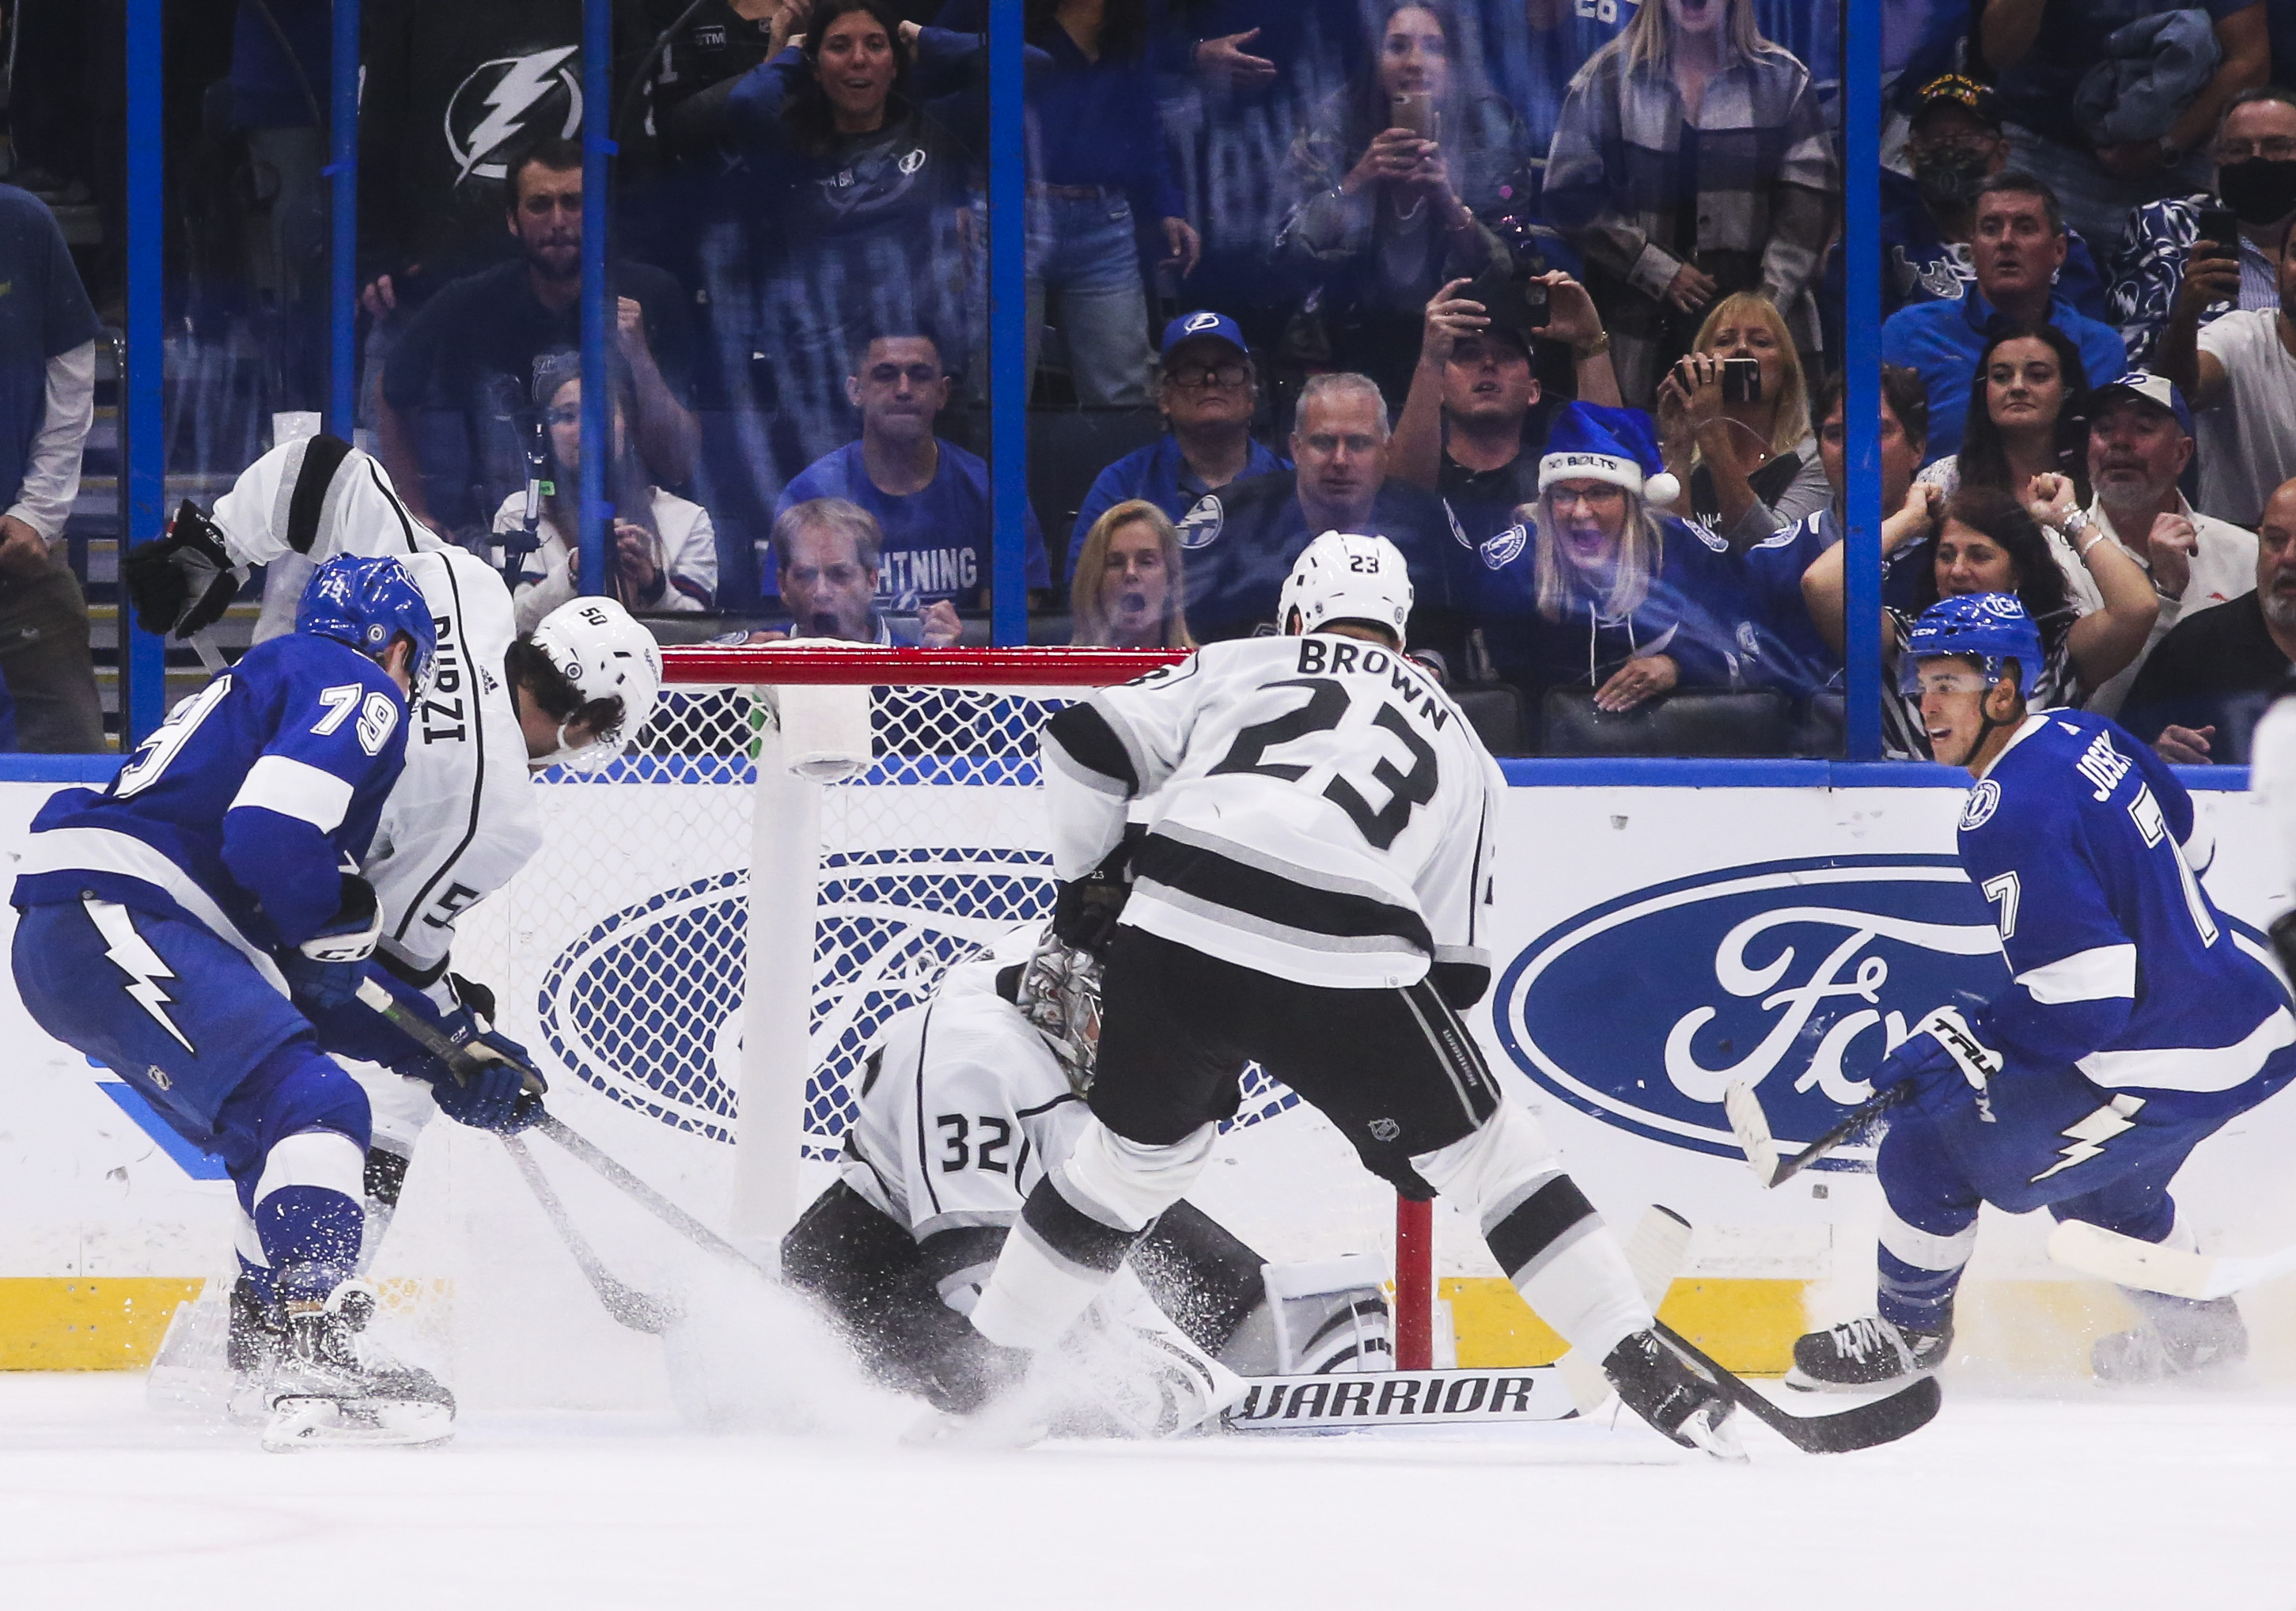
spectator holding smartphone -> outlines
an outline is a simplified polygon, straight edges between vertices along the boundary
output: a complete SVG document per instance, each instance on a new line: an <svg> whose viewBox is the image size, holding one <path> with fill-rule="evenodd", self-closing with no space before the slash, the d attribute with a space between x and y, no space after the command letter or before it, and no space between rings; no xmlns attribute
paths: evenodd
<svg viewBox="0 0 2296 1611"><path fill-rule="evenodd" d="M1827 503L1828 487L1810 426L1807 384L1784 318L1767 299L1751 292L1727 296L1708 313L1690 352L1674 366L1659 388L1659 423L1667 467L1682 485L1673 511L1704 523L1734 550L1744 550Z"/></svg>
<svg viewBox="0 0 2296 1611"><path fill-rule="evenodd" d="M1820 343L1814 286L1841 185L1837 160L1807 68L1759 34L1749 0L1646 0L1624 32L1573 78L1548 159L1543 204L1548 220L1584 253L1597 306L1614 341L1613 362L1628 404L1649 408L1665 369L1693 343L1697 323L1722 296L1758 290L1784 313L1795 347L1815 352Z"/></svg>
<svg viewBox="0 0 2296 1611"><path fill-rule="evenodd" d="M1421 318L1426 300L1446 281L1514 267L1512 252L1492 224L1532 195L1531 157L1521 119L1506 103L1471 82L1471 63L1461 59L1458 22L1447 4L1382 0L1373 63L1326 102L1314 125L1293 143L1291 162L1301 195L1278 235L1278 259L1305 278L1320 279L1314 333L1297 322L1287 342L1295 359L1317 358L1370 374L1390 397L1404 392L1418 350Z"/></svg>
<svg viewBox="0 0 2296 1611"><path fill-rule="evenodd" d="M2197 257L2188 265L2152 366L2178 387L2193 408L2201 473L2200 509L2205 514L2253 530L2267 501L2296 471L2296 266L2284 242L2276 261L2276 301L2269 308L2241 308L2207 321L2210 307L2239 296L2244 272L2229 256Z"/></svg>
<svg viewBox="0 0 2296 1611"><path fill-rule="evenodd" d="M2114 309L2132 365L2146 365L2171 317L2190 261L2229 258L2239 267L2236 293L2210 303L2200 311L2202 325L2235 310L2274 309L2278 305L2277 266L2296 207L2296 93L2274 86L2245 90L2230 103L2214 140L2215 186L2212 191L2147 203L2129 213L2121 248L2122 273L2112 290Z"/></svg>

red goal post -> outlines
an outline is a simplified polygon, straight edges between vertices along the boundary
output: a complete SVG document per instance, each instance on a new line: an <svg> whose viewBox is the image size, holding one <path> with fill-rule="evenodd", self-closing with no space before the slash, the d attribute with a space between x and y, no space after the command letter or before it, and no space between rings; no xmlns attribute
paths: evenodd
<svg viewBox="0 0 2296 1611"><path fill-rule="evenodd" d="M1037 791L1037 738L1044 720L1063 703L1185 659L1182 652L1052 647L1011 649L772 644L667 648L662 707L618 768L633 780L660 781L693 747L746 747L755 792L750 836L748 940L739 1009L742 1034L734 1216L735 1233L765 1252L792 1220L850 1110L849 1076L886 1017L925 995L943 970L1000 929L1047 914L1053 884ZM1432 1241L1427 1204L1393 1200L1398 1366L1423 1369L1432 1364ZM1242 1130L1297 1109L1297 1097L1252 1070L1235 1125ZM1264 1169L1313 1217L1316 1187L1291 1183L1297 1141L1284 1141ZM1357 1216L1351 1235L1387 1239Z"/></svg>

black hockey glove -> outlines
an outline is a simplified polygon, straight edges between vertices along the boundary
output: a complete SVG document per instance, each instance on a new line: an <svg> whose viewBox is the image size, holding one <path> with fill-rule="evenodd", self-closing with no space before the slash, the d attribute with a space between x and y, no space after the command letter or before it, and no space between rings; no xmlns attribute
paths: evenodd
<svg viewBox="0 0 2296 1611"><path fill-rule="evenodd" d="M312 1015L340 1007L354 999L366 963L381 933L381 919L375 892L366 880L356 874L342 874L339 910L317 933L280 956L280 966L296 1003Z"/></svg>
<svg viewBox="0 0 2296 1611"><path fill-rule="evenodd" d="M488 1025L467 1008L444 1018L440 1025L457 1044L463 1056L454 1060L434 1055L401 1067L398 1073L427 1081L440 1109L454 1120L473 1128L509 1135L529 1129L545 1115L541 1097L547 1088L527 1048Z"/></svg>
<svg viewBox="0 0 2296 1611"><path fill-rule="evenodd" d="M122 572L138 627L148 632L186 638L221 618L237 593L244 578L234 568L218 527L189 499L184 500L163 538L130 548L122 563Z"/></svg>
<svg viewBox="0 0 2296 1611"><path fill-rule="evenodd" d="M1058 886L1051 925L1054 934L1066 944L1089 953L1095 961L1103 963L1131 889L1129 861L1140 834L1128 827L1123 839L1093 872Z"/></svg>

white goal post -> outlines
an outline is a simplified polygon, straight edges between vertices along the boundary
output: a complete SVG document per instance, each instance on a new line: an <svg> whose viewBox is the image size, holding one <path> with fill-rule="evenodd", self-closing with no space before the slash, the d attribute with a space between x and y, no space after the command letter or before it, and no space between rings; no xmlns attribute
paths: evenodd
<svg viewBox="0 0 2296 1611"><path fill-rule="evenodd" d="M935 650L778 645L667 649L663 700L627 754L597 774L543 773L546 851L506 892L510 987L531 1009L553 1080L570 1077L665 1125L732 1149L731 1203L693 1203L755 1254L770 1258L802 1203L825 1183L857 1095L861 1062L888 1017L924 998L946 969L1013 926L1049 915L1054 885L1038 795L1037 741L1044 721L1063 703L1183 658L1177 653L1051 648ZM1392 1194L1365 1173L1319 1118L1254 1068L1205 1204L1271 1258L1397 1253L1398 1362L1426 1364L1431 1262L1423 1212L1394 1212Z"/></svg>

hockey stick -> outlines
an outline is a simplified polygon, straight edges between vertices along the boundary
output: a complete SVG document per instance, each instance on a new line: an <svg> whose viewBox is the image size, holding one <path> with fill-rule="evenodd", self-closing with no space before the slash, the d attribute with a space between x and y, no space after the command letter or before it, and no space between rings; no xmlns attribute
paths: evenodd
<svg viewBox="0 0 2296 1611"><path fill-rule="evenodd" d="M779 1280L775 1273L679 1207L554 1115L545 1114L535 1127L690 1241L709 1251L738 1262L771 1280Z"/></svg>
<svg viewBox="0 0 2296 1611"><path fill-rule="evenodd" d="M774 1280L775 1274L651 1187L554 1116L545 1112L533 1126L697 1245L742 1263ZM449 1065L459 1080L483 1066L481 1061L422 1016L400 1005L383 986L368 977L357 984L357 999ZM546 1089L536 1070L525 1069L527 1093L539 1096Z"/></svg>
<svg viewBox="0 0 2296 1611"><path fill-rule="evenodd" d="M575 1225L556 1192L522 1140L514 1135L501 1135L500 1140L610 1316L627 1328L652 1335L661 1334L682 1317L675 1303L650 1296L619 1281L610 1272Z"/></svg>
<svg viewBox="0 0 2296 1611"><path fill-rule="evenodd" d="M484 1068L483 1061L419 1014L403 1006L387 989L372 977L363 978L357 987L357 999L419 1044L426 1051L446 1062L460 1083ZM524 1093L537 1097L545 1094L547 1088L536 1070L525 1068Z"/></svg>
<svg viewBox="0 0 2296 1611"><path fill-rule="evenodd" d="M1941 1402L1941 1392L1934 1376L1925 1376L1897 1392L1841 1411L1816 1416L1797 1416L1780 1408L1661 1321L1656 1327L1661 1337L1710 1373L1728 1396L1799 1449L1810 1453L1848 1452L1896 1441L1920 1428L1935 1416Z"/></svg>
<svg viewBox="0 0 2296 1611"><path fill-rule="evenodd" d="M1764 1188L1775 1188L1829 1154L1866 1125L1908 1099L1915 1087L1909 1080L1866 1100L1800 1151L1784 1158L1755 1092L1743 1082L1733 1082L1725 1091L1724 1105L1735 1138Z"/></svg>
<svg viewBox="0 0 2296 1611"><path fill-rule="evenodd" d="M2054 1229L2046 1247L2052 1259L2069 1267L2124 1286L2200 1302L2221 1298L2296 1270L2296 1245L2252 1257L2211 1256L2144 1242L2083 1221L2065 1221Z"/></svg>

